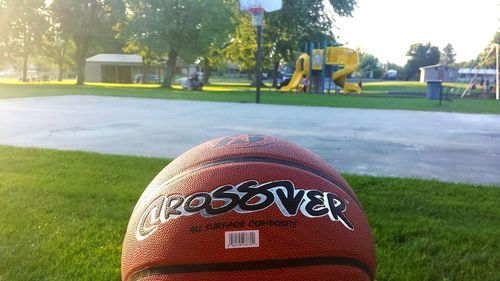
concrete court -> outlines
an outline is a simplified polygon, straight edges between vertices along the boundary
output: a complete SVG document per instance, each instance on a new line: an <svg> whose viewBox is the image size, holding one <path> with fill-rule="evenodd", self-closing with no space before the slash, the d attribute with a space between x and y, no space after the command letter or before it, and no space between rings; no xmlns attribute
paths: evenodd
<svg viewBox="0 0 500 281"><path fill-rule="evenodd" d="M300 144L319 154L341 172L375 175L428 178L452 181L500 185L500 116L495 115L354 109L224 103L88 96L59 96L0 100L0 144L18 146L90 151L104 153L164 157L173 158L200 143L219 136L246 133L271 134Z"/></svg>

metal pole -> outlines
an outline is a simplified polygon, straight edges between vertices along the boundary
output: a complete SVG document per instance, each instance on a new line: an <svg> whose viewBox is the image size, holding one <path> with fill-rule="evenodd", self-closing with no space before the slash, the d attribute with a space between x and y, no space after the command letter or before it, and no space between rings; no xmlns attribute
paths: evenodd
<svg viewBox="0 0 500 281"><path fill-rule="evenodd" d="M500 83L500 74L499 65L500 67L499 58L499 44L496 44L496 87L495 85L496 91L496 100L500 100L500 91L499 87Z"/></svg>
<svg viewBox="0 0 500 281"><path fill-rule="evenodd" d="M308 85L308 89L307 89L309 94L312 94L312 76L313 70L312 72L313 60L313 51L315 47L314 48L314 43L311 39L310 43L309 58L309 70Z"/></svg>
<svg viewBox="0 0 500 281"><path fill-rule="evenodd" d="M442 84L440 84L439 95L439 106L443 105L442 104L442 94L443 90L442 88Z"/></svg>
<svg viewBox="0 0 500 281"><path fill-rule="evenodd" d="M322 74L318 74L316 78L317 85L316 86L315 93L318 94L321 89L321 82L319 78L319 77L323 75ZM317 46L318 49L321 49L321 41L318 41L316 46Z"/></svg>
<svg viewBox="0 0 500 281"><path fill-rule="evenodd" d="M262 54L262 27L261 25L257 25L257 52L256 73L256 103L258 104L260 103L261 87L261 74Z"/></svg>
<svg viewBox="0 0 500 281"><path fill-rule="evenodd" d="M328 84L328 95L331 95L332 77L332 70L331 65L327 65L328 69L329 69L328 76L329 81ZM333 46L333 41L331 42L327 42L327 46L325 50L325 59L327 59L327 51L331 43Z"/></svg>
<svg viewBox="0 0 500 281"><path fill-rule="evenodd" d="M326 71L326 62L327 40L325 37L323 47L323 53L322 70L322 74L321 89L321 93L323 96L325 89Z"/></svg>

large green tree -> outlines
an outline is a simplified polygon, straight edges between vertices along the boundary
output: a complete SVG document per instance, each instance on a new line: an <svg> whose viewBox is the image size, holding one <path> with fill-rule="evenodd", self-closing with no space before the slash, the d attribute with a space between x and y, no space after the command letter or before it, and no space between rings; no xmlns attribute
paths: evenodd
<svg viewBox="0 0 500 281"><path fill-rule="evenodd" d="M8 22L3 26L6 30L7 42L6 46L10 56L22 58L22 81L28 81L28 69L30 56L34 53L48 26L46 18L45 0L7 0L3 2L4 8L4 20Z"/></svg>
<svg viewBox="0 0 500 281"><path fill-rule="evenodd" d="M122 19L117 26L118 34L117 38L124 40L125 44L122 50L126 53L132 53L140 55L143 62L141 83L148 84L148 74L150 68L155 61L162 61L161 54L161 44L156 40L154 38L150 32L143 32L148 28L144 26L144 21L137 19L137 12L143 10L144 3L140 1L127 0L127 4L130 11L135 11L127 17Z"/></svg>
<svg viewBox="0 0 500 281"><path fill-rule="evenodd" d="M236 22L234 19L234 15L238 13L233 9L237 6L233 4L237 1L232 0L228 1L226 0L222 10L221 6L210 4L206 12L215 16L212 22L208 22L204 32L201 36L200 45L201 48L200 55L202 70L204 74L203 81L206 85L208 83L213 68L220 66L223 60L223 56L222 51L230 41L230 36L236 28Z"/></svg>
<svg viewBox="0 0 500 281"><path fill-rule="evenodd" d="M50 7L54 14L56 21L60 24L61 30L65 37L72 39L76 47L75 58L78 71L77 84L82 85L85 81L85 67L86 59L93 51L98 50L99 42L104 40L112 44L118 41L114 40L115 35L112 28L118 20L117 12L124 12L124 7L122 1L110 0L54 0ZM109 49L116 50L120 50L122 46Z"/></svg>
<svg viewBox="0 0 500 281"><path fill-rule="evenodd" d="M411 45L409 50L406 55L410 57L405 66L404 67L404 80L416 79L416 76L419 72L419 68L422 67L439 63L441 54L438 47L433 46L429 43L425 44L420 43L416 43Z"/></svg>
<svg viewBox="0 0 500 281"><path fill-rule="evenodd" d="M131 17L128 24L133 25L140 37L141 45L152 47L160 53L167 55L165 76L162 87L170 87L173 79L177 58L181 56L188 64L207 54L209 49L229 33L227 27L232 17L231 5L226 2L235 3L235 1L215 0L210 1L196 0L127 0Z"/></svg>

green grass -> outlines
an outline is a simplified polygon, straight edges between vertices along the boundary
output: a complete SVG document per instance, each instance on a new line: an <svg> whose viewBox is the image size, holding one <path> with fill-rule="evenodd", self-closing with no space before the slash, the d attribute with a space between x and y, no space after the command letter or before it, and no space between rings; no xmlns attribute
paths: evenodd
<svg viewBox="0 0 500 281"><path fill-rule="evenodd" d="M363 93L370 94L384 94L387 92L419 92L426 93L426 86L424 83L414 82L389 81L388 81L386 82L377 82L363 83Z"/></svg>
<svg viewBox="0 0 500 281"><path fill-rule="evenodd" d="M161 159L102 155L89 153L17 148L0 146L0 280L120 280L120 264L121 246L129 217L138 198L147 184L169 161ZM500 262L500 207L500 188L446 183L421 180L345 175L364 205L376 241L378 267L377 280L479 280L483 281L498 280L498 266Z"/></svg>
<svg viewBox="0 0 500 281"><path fill-rule="evenodd" d="M442 106L439 106L437 101L430 101L424 98L416 97L407 97L407 98L371 96L371 94L423 87L418 83L391 82L368 84L365 87L372 90L360 96L349 96L307 95L294 93L286 94L274 91L263 91L261 102L267 104L334 107L353 108L390 109L432 111L500 114L500 102L490 100L468 99L456 99L451 102L444 101ZM130 86L106 84L93 84L86 86L76 86L68 84L54 84L48 83L36 84L4 83L0 86L0 98L38 97L43 96L78 95L87 95L133 97L166 99L222 102L255 103L255 94L250 87L243 83L221 83L212 85L203 92L196 92L182 91L175 89L163 89L153 85L136 85Z"/></svg>

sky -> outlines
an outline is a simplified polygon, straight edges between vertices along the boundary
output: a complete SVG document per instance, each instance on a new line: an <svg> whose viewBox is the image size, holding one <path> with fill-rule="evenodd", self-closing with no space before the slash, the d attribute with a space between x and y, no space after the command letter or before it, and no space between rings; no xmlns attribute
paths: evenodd
<svg viewBox="0 0 500 281"><path fill-rule="evenodd" d="M475 58L491 41L495 32L500 30L500 0L363 0L357 0L358 7L354 12L352 18L337 16L334 31L335 36L339 36L339 42L351 48L359 48L378 57L381 63L390 62L404 65L408 59L405 55L413 43L429 43L442 49L447 43L451 43L455 49L457 62L468 61Z"/></svg>

